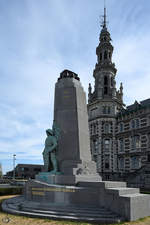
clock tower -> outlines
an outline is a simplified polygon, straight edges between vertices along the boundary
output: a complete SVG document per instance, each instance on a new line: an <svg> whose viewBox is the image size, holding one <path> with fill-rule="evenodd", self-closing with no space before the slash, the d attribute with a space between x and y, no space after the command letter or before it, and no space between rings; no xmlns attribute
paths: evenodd
<svg viewBox="0 0 150 225"><path fill-rule="evenodd" d="M121 82L119 91L116 88L116 83L115 79L117 71L115 65L112 61L113 49L114 49L111 43L111 37L109 32L107 28L106 15L106 8L104 8L104 13L102 27L99 38L99 44L96 49L97 61L95 68L93 72L93 76L95 81L94 89L92 92L92 87L89 83L88 100L89 127L90 131L91 151L93 159L97 162L97 169L100 174L107 179L112 173L116 171L117 157L115 150L116 148L115 134L116 118L117 113L123 108L123 87Z"/></svg>

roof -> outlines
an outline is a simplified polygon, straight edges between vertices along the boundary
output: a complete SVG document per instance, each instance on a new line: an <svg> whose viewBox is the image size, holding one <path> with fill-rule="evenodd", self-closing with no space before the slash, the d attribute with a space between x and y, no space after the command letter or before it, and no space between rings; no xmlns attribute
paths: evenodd
<svg viewBox="0 0 150 225"><path fill-rule="evenodd" d="M122 115L125 114L129 114L130 112L134 112L140 110L140 109L149 108L150 106L150 98L139 102L135 101L134 104L127 106L126 109L122 109L120 113L118 115L119 117L122 113Z"/></svg>
<svg viewBox="0 0 150 225"><path fill-rule="evenodd" d="M17 164L16 168L17 167L21 167L25 166L28 167L32 166L33 167L41 167L45 165L37 164Z"/></svg>

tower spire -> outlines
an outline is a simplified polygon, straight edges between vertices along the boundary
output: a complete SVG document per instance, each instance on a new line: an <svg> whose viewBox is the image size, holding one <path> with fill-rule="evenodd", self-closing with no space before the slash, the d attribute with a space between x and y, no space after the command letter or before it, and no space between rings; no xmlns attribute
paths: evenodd
<svg viewBox="0 0 150 225"><path fill-rule="evenodd" d="M106 1L104 0L104 21L103 28L107 27L106 26Z"/></svg>
<svg viewBox="0 0 150 225"><path fill-rule="evenodd" d="M103 18L104 18L102 22L102 25L100 25L104 28L106 28L107 21L106 20L107 16L106 15L106 0L104 0L104 14Z"/></svg>

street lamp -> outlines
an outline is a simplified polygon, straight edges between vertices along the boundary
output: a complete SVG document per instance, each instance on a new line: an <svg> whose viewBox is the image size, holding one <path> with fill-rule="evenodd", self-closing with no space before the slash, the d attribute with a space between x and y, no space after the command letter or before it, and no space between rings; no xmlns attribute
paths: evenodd
<svg viewBox="0 0 150 225"><path fill-rule="evenodd" d="M13 157L13 179L15 179L15 166L16 154L14 154Z"/></svg>

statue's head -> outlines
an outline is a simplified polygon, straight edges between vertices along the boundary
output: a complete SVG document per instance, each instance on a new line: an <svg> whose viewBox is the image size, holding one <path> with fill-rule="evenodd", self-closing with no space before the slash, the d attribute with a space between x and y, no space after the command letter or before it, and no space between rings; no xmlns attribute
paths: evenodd
<svg viewBox="0 0 150 225"><path fill-rule="evenodd" d="M53 135L53 131L51 129L47 129L46 132L47 136L52 136Z"/></svg>

